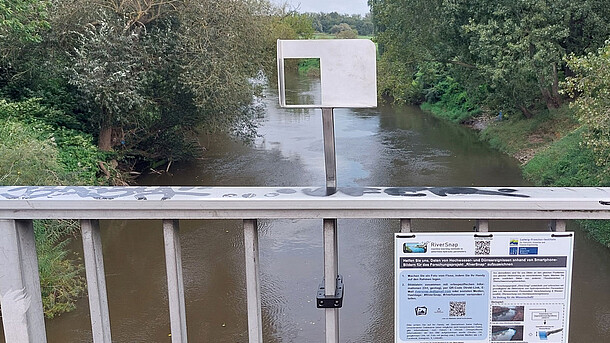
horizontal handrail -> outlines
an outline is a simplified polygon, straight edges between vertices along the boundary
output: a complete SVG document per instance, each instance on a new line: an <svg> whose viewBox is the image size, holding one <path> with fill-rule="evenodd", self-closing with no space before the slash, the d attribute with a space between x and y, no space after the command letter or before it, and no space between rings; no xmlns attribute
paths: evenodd
<svg viewBox="0 0 610 343"><path fill-rule="evenodd" d="M327 195L324 188L306 187L73 187L25 187L0 187L0 219L189 219L298 218L388 218L519 219L610 219L610 188L553 188L519 187L514 188L486 187L341 187L333 195Z"/></svg>

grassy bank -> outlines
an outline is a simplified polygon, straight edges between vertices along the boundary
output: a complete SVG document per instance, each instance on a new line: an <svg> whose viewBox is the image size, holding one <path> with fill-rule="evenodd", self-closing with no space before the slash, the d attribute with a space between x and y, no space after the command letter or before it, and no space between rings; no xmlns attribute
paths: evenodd
<svg viewBox="0 0 610 343"><path fill-rule="evenodd" d="M105 158L95 146L91 136L65 126L63 113L43 105L36 98L19 102L11 102L0 100L0 136L0 186L21 185L94 185L103 182L97 179L98 163ZM85 289L82 267L75 256L67 249L70 239L79 231L77 222L64 220L36 220L34 225L44 309L46 316L50 318L73 309L77 298L81 296Z"/></svg>
<svg viewBox="0 0 610 343"><path fill-rule="evenodd" d="M531 119L525 119L519 116L511 118L507 120L500 120L496 117L480 131L480 135L481 139L487 141L494 148L513 156L519 160L522 165L526 164L537 154L543 151L551 146L560 139L576 129L578 125L573 113L567 106L556 110L547 110L543 111Z"/></svg>
<svg viewBox="0 0 610 343"><path fill-rule="evenodd" d="M320 77L320 59L314 58L309 58L305 59L301 59L298 64L298 71L299 75L304 75L310 77Z"/></svg>
<svg viewBox="0 0 610 343"><path fill-rule="evenodd" d="M456 123L463 123L469 119L477 115L480 112L472 112L466 109L449 106L441 102L431 103L426 102L420 105L422 110L429 112L440 118Z"/></svg>
<svg viewBox="0 0 610 343"><path fill-rule="evenodd" d="M528 163L523 166L524 175L538 185L543 186L599 186L606 187L610 186L610 175L596 165L596 157L594 153L583 145L582 127L553 142L545 149L536 154ZM584 220L579 222L593 239L610 248L610 221L602 220Z"/></svg>
<svg viewBox="0 0 610 343"><path fill-rule="evenodd" d="M583 139L582 135L583 129L576 120L572 109L566 106L556 110L544 110L531 119L517 117L501 120L497 117L472 117L463 111L448 111L439 104L423 104L422 108L436 116L454 122L482 122L478 127L480 139L487 142L494 148L514 157L520 161L524 177L531 181L536 185L548 187L552 186L561 187L610 186L610 176L601 168L596 165L596 158L593 152L582 144ZM581 225L589 233L591 237L610 248L610 221L580 221ZM455 115L459 112L463 115Z"/></svg>

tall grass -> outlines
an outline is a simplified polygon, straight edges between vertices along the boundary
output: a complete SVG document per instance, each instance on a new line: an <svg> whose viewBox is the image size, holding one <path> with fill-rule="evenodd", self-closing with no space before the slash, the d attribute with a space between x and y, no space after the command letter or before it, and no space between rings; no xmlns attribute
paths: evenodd
<svg viewBox="0 0 610 343"><path fill-rule="evenodd" d="M524 174L527 178L542 186L558 186L562 187L587 186L593 187L600 186L606 187L610 186L610 175L596 165L596 155L582 143L582 127L562 138L553 144L547 149L539 153L523 168ZM584 220L579 222L593 239L610 248L610 220Z"/></svg>
<svg viewBox="0 0 610 343"><path fill-rule="evenodd" d="M90 138L75 131L48 123L44 115L57 113L31 101L12 103L0 100L0 185L8 186L15 185L77 185L97 183L97 161L101 155ZM51 318L74 309L76 299L81 296L85 289L81 263L68 249L69 240L80 230L75 221L59 220L35 220L34 226L44 312L47 317Z"/></svg>
<svg viewBox="0 0 610 343"><path fill-rule="evenodd" d="M521 117L512 117L508 120L496 122L481 132L481 138L486 141L494 148L511 155L515 155L527 149L533 149L537 151L548 146L575 129L578 125L573 113L566 105L565 107L555 110L545 110L530 119L526 119Z"/></svg>
<svg viewBox="0 0 610 343"><path fill-rule="evenodd" d="M78 222L71 220L35 220L34 225L37 251L43 304L45 316L51 318L74 309L76 300L81 296L85 289L85 281L82 275L82 265L76 261L68 249L69 239L79 231Z"/></svg>

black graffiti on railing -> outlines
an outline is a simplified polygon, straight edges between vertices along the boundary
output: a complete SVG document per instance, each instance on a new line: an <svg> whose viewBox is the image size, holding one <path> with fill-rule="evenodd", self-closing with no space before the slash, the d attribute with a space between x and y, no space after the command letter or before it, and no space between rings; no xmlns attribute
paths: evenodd
<svg viewBox="0 0 610 343"><path fill-rule="evenodd" d="M342 193L349 196L357 197L362 196L366 194L380 194L382 189L381 188L363 187L339 187L335 192L331 192L329 195L325 187L314 188L315 189L306 188L302 190L305 195L318 197L322 197L330 195L337 193Z"/></svg>
<svg viewBox="0 0 610 343"><path fill-rule="evenodd" d="M358 197L368 194L380 194L382 191L386 194L392 196L419 197L423 197L428 196L430 192L435 195L444 197L450 195L495 195L526 198L530 195L516 193L516 189L502 188L496 190L480 189L472 187L390 187L386 189L369 187L339 187L335 192L328 194L326 188L321 187L316 189L307 188L303 189L303 193L310 196L322 197L338 193L342 193L349 196Z"/></svg>
<svg viewBox="0 0 610 343"><path fill-rule="evenodd" d="M7 199L28 199L51 198L67 196L77 196L80 198L90 198L98 200L110 200L129 197L133 197L138 200L146 200L151 196L157 196L162 195L161 200L166 200L171 199L177 195L200 197L205 197L212 194L203 191L209 187L180 187L176 188L170 187L84 187L76 186L38 187L19 187L11 188L5 193L0 193L0 197Z"/></svg>
<svg viewBox="0 0 610 343"><path fill-rule="evenodd" d="M0 192L0 197L7 199L29 199L52 198L71 196L76 196L83 199L88 198L98 200L124 199L130 197L139 200L147 200L151 197L157 198L161 196L161 200L168 200L178 196L187 196L196 198L210 196L210 187L114 187L48 186L44 187L30 186L9 187L5 192ZM527 198L527 194L520 194L516 189L502 188L496 190L482 189L471 187L393 187L387 188L361 187L340 187L330 192L324 187L316 188L302 188L301 193L308 196L319 197L324 197L339 193L352 197L359 197L371 194L379 194L384 193L391 196L414 197L424 197L431 194L444 197L450 195L492 195ZM290 188L280 188L262 195L267 198L272 198L286 196L298 193L300 191ZM225 193L221 197L248 199L257 198L254 188L250 190L245 189L243 193Z"/></svg>
<svg viewBox="0 0 610 343"><path fill-rule="evenodd" d="M516 193L518 190L507 188L502 188L495 190L480 189L472 187L391 187L385 189L384 193L393 196L399 196L416 197L425 196L428 194L423 192L429 192L435 195L444 197L450 195L494 195L526 198L530 197L529 195Z"/></svg>

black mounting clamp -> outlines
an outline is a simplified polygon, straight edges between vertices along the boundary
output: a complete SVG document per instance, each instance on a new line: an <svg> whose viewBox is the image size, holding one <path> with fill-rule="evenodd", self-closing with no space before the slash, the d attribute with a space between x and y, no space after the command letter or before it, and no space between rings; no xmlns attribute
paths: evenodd
<svg viewBox="0 0 610 343"><path fill-rule="evenodd" d="M316 300L317 308L341 308L343 301L343 289L344 285L342 276L338 275L336 279L336 286L334 295L325 295L325 283L323 279L318 289Z"/></svg>

